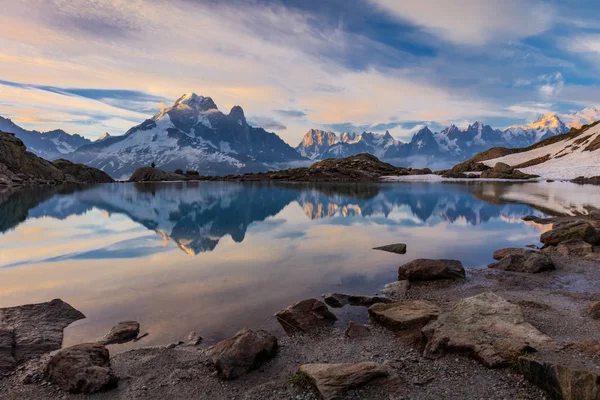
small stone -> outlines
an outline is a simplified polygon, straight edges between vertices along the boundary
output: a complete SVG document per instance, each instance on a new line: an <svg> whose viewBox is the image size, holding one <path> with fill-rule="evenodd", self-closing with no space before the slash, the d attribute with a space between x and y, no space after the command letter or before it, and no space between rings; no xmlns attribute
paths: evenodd
<svg viewBox="0 0 600 400"><path fill-rule="evenodd" d="M346 336L352 339L360 338L364 338L370 336L371 332L369 328L364 325L357 323L353 321L350 321L345 331Z"/></svg>
<svg viewBox="0 0 600 400"><path fill-rule="evenodd" d="M306 299L289 306L275 314L278 321L286 333L290 335L301 333L311 333L323 328L331 327L337 319L337 318L327 307L324 303L316 299Z"/></svg>
<svg viewBox="0 0 600 400"><path fill-rule="evenodd" d="M196 346L200 344L202 342L203 338L195 332L193 331L189 333L188 338L188 342L187 344L191 346Z"/></svg>
<svg viewBox="0 0 600 400"><path fill-rule="evenodd" d="M120 322L110 330L104 338L99 341L101 343L105 345L112 344L120 344L135 340L139 333L140 328L140 324L136 321L124 321Z"/></svg>

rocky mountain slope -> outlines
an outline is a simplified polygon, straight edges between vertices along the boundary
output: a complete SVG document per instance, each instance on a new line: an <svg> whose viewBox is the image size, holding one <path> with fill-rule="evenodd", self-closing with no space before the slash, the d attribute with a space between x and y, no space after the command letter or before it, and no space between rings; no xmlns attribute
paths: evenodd
<svg viewBox="0 0 600 400"><path fill-rule="evenodd" d="M94 168L64 160L58 160L52 163L28 151L24 143L13 134L0 131L0 186L15 186L45 184L76 183L101 183L112 182L112 178L103 172Z"/></svg>
<svg viewBox="0 0 600 400"><path fill-rule="evenodd" d="M276 168L277 163L285 163L304 159L278 136L263 129L250 126L247 122L242 108L238 106L233 107L229 114L222 113L210 97L204 97L191 93L183 96L171 107L162 110L153 117L132 128L122 136L109 137L82 147L65 157L76 162L81 162L101 169L114 177L128 177L137 168L155 163L157 167L167 170L181 169L198 171L204 175L227 174L245 172L265 171Z"/></svg>
<svg viewBox="0 0 600 400"><path fill-rule="evenodd" d="M30 151L40 157L51 160L58 158L65 154L73 152L78 148L91 142L90 140L79 135L75 134L69 134L60 129L46 132L31 131L24 129L17 125L11 120L0 116L0 131L12 133L23 142Z"/></svg>
<svg viewBox="0 0 600 400"><path fill-rule="evenodd" d="M550 179L574 179L578 177L590 177L600 175L600 121L589 125L585 125L579 129L573 129L568 133L551 137L529 147L514 149L492 149L483 156L477 158L487 166L493 166L500 162L507 164L525 173L539 175L543 178Z"/></svg>

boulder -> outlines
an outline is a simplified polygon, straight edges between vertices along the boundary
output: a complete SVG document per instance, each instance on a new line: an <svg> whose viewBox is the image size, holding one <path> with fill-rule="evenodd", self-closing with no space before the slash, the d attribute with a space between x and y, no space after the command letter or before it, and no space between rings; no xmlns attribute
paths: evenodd
<svg viewBox="0 0 600 400"><path fill-rule="evenodd" d="M104 338L98 342L105 345L112 344L119 344L124 343L135 340L139 334L140 328L140 324L136 321L124 321L119 323L110 330Z"/></svg>
<svg viewBox="0 0 600 400"><path fill-rule="evenodd" d="M83 393L88 394L110 389L116 387L118 380L110 368L110 363L109 352L104 345L97 343L85 343L62 349L51 358L44 371L44 379L54 384L71 393Z"/></svg>
<svg viewBox="0 0 600 400"><path fill-rule="evenodd" d="M600 302L598 301L593 301L588 305L587 312L590 317L594 319L600 319Z"/></svg>
<svg viewBox="0 0 600 400"><path fill-rule="evenodd" d="M491 292L487 292L479 295L463 299L454 304L451 310L425 326L422 331L428 340L424 354L429 357L445 352L462 352L474 357L488 367L497 367L507 365L509 360L525 352L529 352L539 348L556 348L558 344L525 321L521 308L517 305L510 303L501 297Z"/></svg>
<svg viewBox="0 0 600 400"><path fill-rule="evenodd" d="M327 307L324 303L316 299L306 299L289 306L275 314L277 319L286 333L290 335L298 333L308 333L316 331L323 328L330 327L334 324L337 318Z"/></svg>
<svg viewBox="0 0 600 400"><path fill-rule="evenodd" d="M556 224L554 225L552 230L546 232L541 235L540 240L546 246L556 246L562 242L575 241L583 241L593 245L600 244L600 236L594 227L589 222L581 220L577 220Z"/></svg>
<svg viewBox="0 0 600 400"><path fill-rule="evenodd" d="M220 342L210 349L209 356L211 360L221 377L228 380L237 378L257 368L263 363L271 359L276 355L278 344L277 340L274 336L263 330L255 331L244 328L231 337Z"/></svg>
<svg viewBox="0 0 600 400"><path fill-rule="evenodd" d="M505 257L499 261L488 265L488 268L500 269L507 271L531 273L538 273L555 269L555 266L551 259L547 255L536 252L532 252L525 255L512 254Z"/></svg>
<svg viewBox="0 0 600 400"><path fill-rule="evenodd" d="M553 362L546 362L530 357L520 357L518 360L518 366L522 375L529 381L550 393L553 398L565 400L595 400L600 399L600 375L594 372L573 368L569 366Z"/></svg>
<svg viewBox="0 0 600 400"><path fill-rule="evenodd" d="M398 281L389 283L385 285L383 289L381 289L381 293L382 293L393 300L402 300L406 298L408 290L410 287L410 282L406 280Z"/></svg>
<svg viewBox="0 0 600 400"><path fill-rule="evenodd" d="M369 328L364 325L357 323L353 321L350 321L345 331L346 336L352 339L368 337L371 333Z"/></svg>
<svg viewBox="0 0 600 400"><path fill-rule="evenodd" d="M539 176L535 175L526 174L514 168L507 164L500 162L498 162L492 169L484 171L481 173L480 177L486 179L496 179L523 180L536 178Z"/></svg>
<svg viewBox="0 0 600 400"><path fill-rule="evenodd" d="M203 338L197 333L193 331L189 333L188 337L188 341L187 345L190 346L198 346L203 340Z"/></svg>
<svg viewBox="0 0 600 400"><path fill-rule="evenodd" d="M305 364L300 367L298 373L306 376L319 392L324 400L332 400L340 398L346 391L358 388L378 378L384 378L389 375L389 371L387 367L383 365L371 362L364 362L353 364Z"/></svg>
<svg viewBox="0 0 600 400"><path fill-rule="evenodd" d="M383 326L388 329L395 332L422 327L432 320L436 319L440 314L440 310L438 306L429 301L421 300L405 300L387 304L378 303L372 306L368 310L370 318L373 322Z"/></svg>
<svg viewBox="0 0 600 400"><path fill-rule="evenodd" d="M593 247L590 243L580 240L572 240L568 241L559 243L556 249L559 253L565 256L582 257L587 255L593 253Z"/></svg>
<svg viewBox="0 0 600 400"><path fill-rule="evenodd" d="M393 301L389 298L380 296L368 296L352 295L340 293L328 293L323 295L325 303L331 307L336 308L340 308L346 305L357 306L362 306L369 307L374 304L379 303L390 303Z"/></svg>
<svg viewBox="0 0 600 400"><path fill-rule="evenodd" d="M16 361L13 355L14 341L14 330L11 328L3 326L0 326L0 373L7 372L11 371L16 365Z"/></svg>
<svg viewBox="0 0 600 400"><path fill-rule="evenodd" d="M526 255L535 252L534 250L531 250L523 248L504 248L502 249L496 250L493 254L493 258L496 260L501 260L507 256L510 255Z"/></svg>
<svg viewBox="0 0 600 400"><path fill-rule="evenodd" d="M407 248L406 244L400 243L396 243L398 244L392 244L384 246L374 248L375 250L379 250L399 254L405 254Z"/></svg>
<svg viewBox="0 0 600 400"><path fill-rule="evenodd" d="M58 298L49 302L25 305L0 309L0 326L14 330L14 340L12 353L17 363L23 362L61 348L63 339L63 329L73 322L85 318L83 314Z"/></svg>
<svg viewBox="0 0 600 400"><path fill-rule="evenodd" d="M186 176L177 174L173 172L165 171L161 170L157 168L147 167L142 167L137 169L136 169L129 179L128 182L153 182L176 181L183 181L187 180Z"/></svg>
<svg viewBox="0 0 600 400"><path fill-rule="evenodd" d="M439 260L425 259L418 259L399 267L398 276L398 280L421 281L425 281L443 279L461 279L465 278L465 271L461 261L443 259Z"/></svg>

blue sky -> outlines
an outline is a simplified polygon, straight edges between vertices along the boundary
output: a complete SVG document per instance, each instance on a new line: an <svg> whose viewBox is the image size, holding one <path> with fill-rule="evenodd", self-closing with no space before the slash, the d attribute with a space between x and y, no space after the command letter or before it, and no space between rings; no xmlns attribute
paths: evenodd
<svg viewBox="0 0 600 400"><path fill-rule="evenodd" d="M60 128L95 139L105 130L117 136L189 91L212 97L224 113L237 103L243 107L249 120L279 134L294 145L310 127L339 131L390 131L396 138L408 138L413 130L427 123L434 129L452 123L462 126L479 119L498 128L531 121L544 112L568 113L599 104L600 32L596 20L600 4L594 1L440 0L221 1L211 0L23 0L19 2L0 0L3 11L0 21L0 115L9 117L25 128L43 130Z"/></svg>

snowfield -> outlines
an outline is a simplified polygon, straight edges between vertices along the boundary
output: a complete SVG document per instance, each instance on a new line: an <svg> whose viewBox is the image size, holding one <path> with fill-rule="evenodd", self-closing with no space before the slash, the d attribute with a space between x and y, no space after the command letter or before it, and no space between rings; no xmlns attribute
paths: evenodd
<svg viewBox="0 0 600 400"><path fill-rule="evenodd" d="M523 173L539 175L542 178L546 179L569 180L582 176L587 177L600 176L600 150L592 151L586 151L585 148L592 142L600 137L600 124L590 128L578 136L570 140L566 140L526 152L513 154L495 159L484 161L483 163L492 167L498 162L502 162L512 166L518 165L531 160L549 155L551 159L543 163L529 167L520 169Z"/></svg>

